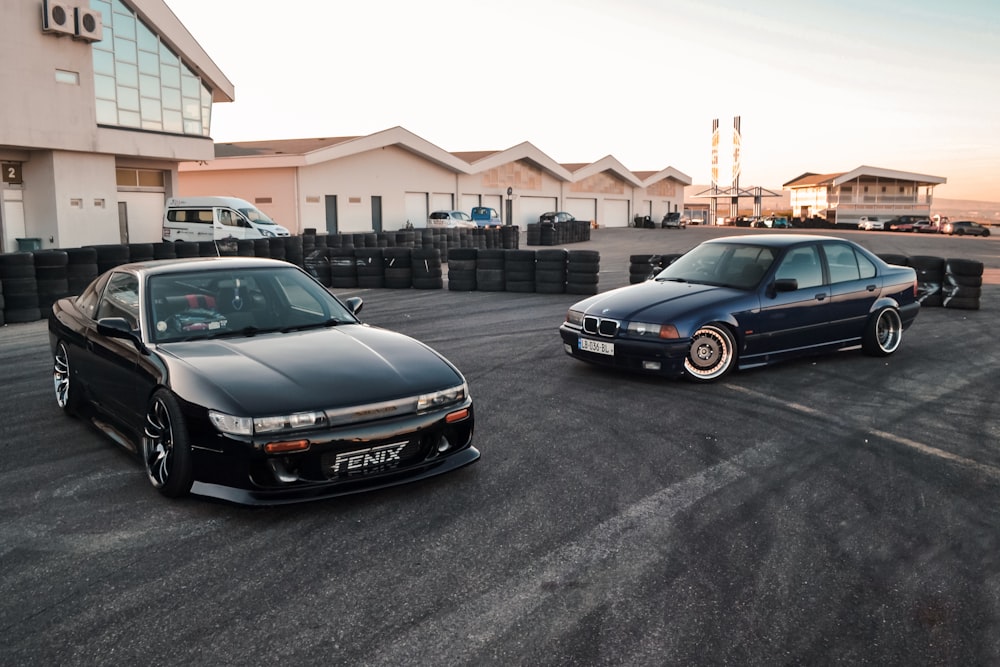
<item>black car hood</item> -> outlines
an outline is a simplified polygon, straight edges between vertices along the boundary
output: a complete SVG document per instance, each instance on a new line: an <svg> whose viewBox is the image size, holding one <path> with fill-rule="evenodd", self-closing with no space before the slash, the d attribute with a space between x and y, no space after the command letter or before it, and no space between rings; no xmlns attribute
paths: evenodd
<svg viewBox="0 0 1000 667"><path fill-rule="evenodd" d="M588 314L630 321L642 320L643 316L654 318L654 321L664 321L694 310L704 310L733 300L746 298L749 292L732 288L696 283L651 280L602 293L577 304Z"/></svg>
<svg viewBox="0 0 1000 667"><path fill-rule="evenodd" d="M207 384L218 392L213 402L221 409L240 410L249 415L279 414L341 406L360 405L431 392L462 383L462 377L454 367L429 347L405 335L365 325L351 324L297 332L260 334L252 337L235 337L164 344L159 348L170 369L171 383L181 385L190 381L201 385L200 393ZM183 396L186 392L184 386L173 386Z"/></svg>

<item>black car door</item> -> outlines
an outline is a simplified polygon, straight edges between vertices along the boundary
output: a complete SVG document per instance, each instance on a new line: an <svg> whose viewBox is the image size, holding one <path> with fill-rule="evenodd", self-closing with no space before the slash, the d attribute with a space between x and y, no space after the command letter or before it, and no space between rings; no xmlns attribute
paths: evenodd
<svg viewBox="0 0 1000 667"><path fill-rule="evenodd" d="M91 397L103 413L121 424L132 427L136 426L134 397L137 393L136 383L139 352L135 345L128 339L105 337L97 331L96 320L88 328L86 344L90 363L88 369ZM120 317L126 320L133 331L139 332L139 316L138 279L134 274L125 272L114 272L111 277L97 305L95 320L111 317Z"/></svg>

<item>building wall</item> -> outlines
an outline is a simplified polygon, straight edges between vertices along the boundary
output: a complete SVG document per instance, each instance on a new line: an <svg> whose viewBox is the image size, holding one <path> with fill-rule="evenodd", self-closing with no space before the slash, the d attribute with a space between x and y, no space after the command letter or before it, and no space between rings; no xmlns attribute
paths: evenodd
<svg viewBox="0 0 1000 667"><path fill-rule="evenodd" d="M249 201L279 224L287 228L293 234L301 234L301 229L298 225L298 211L302 203L298 201L296 190L297 169L291 167L278 168L213 171L186 171L179 174L178 196L233 196Z"/></svg>

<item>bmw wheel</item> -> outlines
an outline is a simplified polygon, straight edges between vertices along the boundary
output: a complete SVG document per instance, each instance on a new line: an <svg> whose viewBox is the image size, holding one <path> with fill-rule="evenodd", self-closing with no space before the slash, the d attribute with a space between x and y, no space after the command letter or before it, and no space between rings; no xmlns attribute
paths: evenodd
<svg viewBox="0 0 1000 667"><path fill-rule="evenodd" d="M174 498L184 496L189 492L193 482L193 477L190 444L183 416L177 400L172 393L164 389L159 389L154 394L148 407L142 447L142 456L149 481L163 495Z"/></svg>
<svg viewBox="0 0 1000 667"><path fill-rule="evenodd" d="M893 353L900 345L903 327L899 313L893 308L884 308L869 320L862 341L862 348L865 354L872 356L887 356Z"/></svg>
<svg viewBox="0 0 1000 667"><path fill-rule="evenodd" d="M703 382L713 381L722 377L732 368L736 356L735 345L735 339L726 326L709 324L698 329L692 337L692 342L684 362L685 375L690 379Z"/></svg>
<svg viewBox="0 0 1000 667"><path fill-rule="evenodd" d="M71 374L69 353L66 344L60 340L54 353L53 376L54 391L57 404L66 414L74 415L78 412L79 406L78 392L72 379Z"/></svg>

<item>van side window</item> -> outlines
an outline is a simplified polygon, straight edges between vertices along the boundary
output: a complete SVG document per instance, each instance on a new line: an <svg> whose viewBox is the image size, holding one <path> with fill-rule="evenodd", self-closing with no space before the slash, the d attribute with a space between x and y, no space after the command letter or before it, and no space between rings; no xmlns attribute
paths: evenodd
<svg viewBox="0 0 1000 667"><path fill-rule="evenodd" d="M167 213L167 220L173 222L182 222L208 224L212 224L213 220L212 209L170 209Z"/></svg>
<svg viewBox="0 0 1000 667"><path fill-rule="evenodd" d="M236 217L230 209L219 209L218 214L220 223L225 226L232 227L239 226Z"/></svg>

